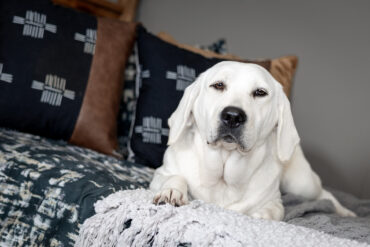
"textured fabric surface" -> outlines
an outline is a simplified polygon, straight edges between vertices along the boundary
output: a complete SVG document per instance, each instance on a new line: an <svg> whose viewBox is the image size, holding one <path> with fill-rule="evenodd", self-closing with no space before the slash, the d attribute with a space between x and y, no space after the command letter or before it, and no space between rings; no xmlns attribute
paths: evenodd
<svg viewBox="0 0 370 247"><path fill-rule="evenodd" d="M55 141L40 137L0 128L0 246L74 246L80 227L86 219L94 215L94 203L118 191L139 188L147 188L153 173L152 169L126 162L60 141ZM174 241L167 237L165 229L170 229L173 237L181 228L182 224L187 224L186 231L195 235L186 235L178 242L179 246L190 246L193 239L211 240L212 235L216 246L224 238L231 239L230 244L235 243L231 240L240 236L249 241L264 241L279 246L281 239L271 238L276 225L271 226L234 213L238 217L223 225L218 225L210 229L206 227L209 222L214 222L224 217L230 217L229 213L215 214L219 208L215 206L204 206L199 200L191 204L195 207L186 209L191 216L200 208L211 208L212 217L204 217L202 223L193 222L191 217L179 216L177 209L170 206L155 206L151 204L151 194L143 192L142 196L130 195L112 200L108 206L102 201L96 205L96 212L100 215L94 229L101 233L103 223L115 223L120 232L132 225L130 233L137 232L127 237L129 243L140 243L148 236L157 235L149 230L158 230L158 236L149 239L149 245L155 241ZM358 214L359 218L342 218L335 214L331 203L327 201L305 202L301 198L290 195L283 196L286 213L285 222L322 231L338 237L370 243L370 200L360 200L350 195L334 191L334 193L343 204ZM285 228L284 236L290 235L289 230L296 232L295 238L303 241L296 246L302 246L308 233L306 229L298 233L295 228ZM227 234L231 227L239 226L238 231L250 229L247 235ZM135 221L131 215L137 215L131 210L138 206L135 204L140 204L142 215ZM174 217L181 217L183 223L174 227L171 223ZM157 217L158 223L149 226L150 217ZM323 240L319 235L323 245L327 243L326 236ZM257 238L259 231L264 231L264 235ZM102 215L109 215L102 223ZM141 232L143 225L147 227L147 231ZM97 233L93 231L89 237L95 237ZM208 235L204 234L210 230L214 231ZM207 211L199 211L200 216ZM309 236L317 236L315 232ZM122 216L117 217L122 211Z"/></svg>
<svg viewBox="0 0 370 247"><path fill-rule="evenodd" d="M221 55L211 51L206 51L190 46L177 43L172 37L165 33L160 33L158 37L148 32L141 25L138 29L137 47L138 57L137 69L138 73L136 86L139 93L134 119L135 123L130 138L130 146L132 153L130 153L129 159L138 163L153 167L159 167L162 162L164 152L167 147L167 142L169 130L167 120L176 108L181 98L186 87L194 81L198 75L217 63L226 60L234 60L259 64L269 70L271 69L271 60L244 60L231 55ZM297 58L293 56L291 57L280 58L286 62L285 66L279 67L278 74L291 75L288 81L290 86L292 77L294 75ZM286 87L287 92L291 88Z"/></svg>
<svg viewBox="0 0 370 247"><path fill-rule="evenodd" d="M119 191L96 203L95 208L96 214L85 221L81 228L80 234L75 246L189 246L370 246L366 243L337 237L335 236L345 237L336 230L336 226L332 225L331 229L325 228L326 233L307 228L281 222L256 219L200 201L191 201L188 205L177 207L166 205L157 206L152 204L153 193L146 190L130 190L128 191ZM352 238L370 243L368 239L361 238L361 232L357 232L356 224L352 223L352 228L346 231L352 231ZM316 212L317 217L322 217L318 212L323 210L319 207L311 206L311 210L306 211ZM294 214L293 211L306 206L302 203L290 209L290 214ZM353 218L343 218L343 221L351 222ZM290 201L291 205L294 201L291 197Z"/></svg>
<svg viewBox="0 0 370 247"><path fill-rule="evenodd" d="M76 144L109 154L117 148L116 121L123 83L123 74L125 63L131 51L135 35L135 25L102 18L97 18L78 12L53 5L49 0L13 0L15 1L0 1L0 126L40 135L57 139L69 140Z"/></svg>
<svg viewBox="0 0 370 247"><path fill-rule="evenodd" d="M152 175L152 170L146 167L115 159L84 148L73 146L62 141L55 141L10 130L0 129L0 246L73 246L80 227L84 220L94 214L93 204L98 200L118 190L147 187Z"/></svg>
<svg viewBox="0 0 370 247"><path fill-rule="evenodd" d="M332 193L339 199L342 204L356 213L358 217L353 218L351 217L341 217L335 213L334 205L330 201L326 200L307 202L303 198L289 194L284 196L283 199L285 210L285 221L291 224L307 227L328 233L338 237L352 239L370 244L370 199L359 199L349 194L338 191L332 190Z"/></svg>

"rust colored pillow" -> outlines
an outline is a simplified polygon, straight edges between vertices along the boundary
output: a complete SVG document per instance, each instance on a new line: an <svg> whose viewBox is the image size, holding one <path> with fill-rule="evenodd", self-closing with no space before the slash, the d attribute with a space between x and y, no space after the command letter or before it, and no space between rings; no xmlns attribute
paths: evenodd
<svg viewBox="0 0 370 247"><path fill-rule="evenodd" d="M71 137L70 142L74 144L83 146L108 154L119 154L115 152L118 146L117 139L117 118L123 85L123 78L126 61L131 53L132 46L134 42L136 25L132 23L126 23L103 18L98 18L97 38L96 42L95 53L92 62L87 86L85 95L77 121Z"/></svg>
<svg viewBox="0 0 370 247"><path fill-rule="evenodd" d="M69 9L55 6L49 1L14 0L2 2L0 10L0 75L0 126L40 135L56 139L60 139L107 154L116 155L117 143L117 117L123 85L123 78L126 61L131 52L135 38L136 24L103 18L98 18Z"/></svg>
<svg viewBox="0 0 370 247"><path fill-rule="evenodd" d="M271 73L273 77L283 85L284 91L286 95L290 96L294 76L298 62L298 58L295 56L286 56L273 59L249 60L243 59L238 56L230 54L218 54L212 51L207 50L203 50L189 45L179 43L170 35L164 32L160 32L157 36L163 40L174 45L178 47L204 56L210 58L216 58L228 60L233 60L243 62L247 62L256 63L264 67Z"/></svg>

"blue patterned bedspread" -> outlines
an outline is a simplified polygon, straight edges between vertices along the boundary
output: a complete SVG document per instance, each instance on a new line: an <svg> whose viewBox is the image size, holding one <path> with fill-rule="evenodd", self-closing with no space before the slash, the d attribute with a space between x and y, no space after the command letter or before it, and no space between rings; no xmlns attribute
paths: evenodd
<svg viewBox="0 0 370 247"><path fill-rule="evenodd" d="M74 242L78 235L79 228L86 218L94 214L93 204L98 200L118 190L147 187L153 173L152 169L117 159L86 149L74 146L62 141L57 141L0 128L0 246L73 246Z"/></svg>

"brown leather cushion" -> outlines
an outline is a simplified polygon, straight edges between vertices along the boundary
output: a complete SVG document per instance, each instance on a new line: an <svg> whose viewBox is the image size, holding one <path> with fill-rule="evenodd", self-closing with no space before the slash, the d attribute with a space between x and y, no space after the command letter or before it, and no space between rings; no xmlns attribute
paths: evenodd
<svg viewBox="0 0 370 247"><path fill-rule="evenodd" d="M229 60L233 60L243 62L249 62L256 63L264 67L269 70L273 77L283 85L284 91L288 97L290 95L294 76L298 62L298 58L295 56L286 56L273 59L249 60L243 59L238 56L230 54L218 54L212 51L204 50L186 44L182 44L178 42L169 34L164 32L160 32L157 36L163 40L176 46L180 48L188 50L202 55L209 58L216 58Z"/></svg>
<svg viewBox="0 0 370 247"><path fill-rule="evenodd" d="M117 147L117 117L123 85L123 78L126 61L131 52L132 46L135 39L135 32L136 24L132 23L128 23L102 18L98 18L97 38L96 43L95 52L92 63L86 91L78 118L70 140L71 143L93 149L102 153L119 156L116 151Z"/></svg>

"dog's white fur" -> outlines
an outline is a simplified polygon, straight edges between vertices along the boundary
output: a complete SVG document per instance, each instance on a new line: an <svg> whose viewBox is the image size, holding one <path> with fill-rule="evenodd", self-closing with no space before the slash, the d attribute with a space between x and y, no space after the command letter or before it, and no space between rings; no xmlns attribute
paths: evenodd
<svg viewBox="0 0 370 247"><path fill-rule="evenodd" d="M271 75L268 71L259 65L227 61L219 63L200 75L194 83L187 88L179 105L168 121L170 128L168 147L165 153L163 164L155 173L149 188L156 192L154 203L169 203L173 205L182 205L188 203L188 191L193 198L216 204L221 206L253 217L277 220L282 220L284 216L284 209L282 204L280 190L302 196L310 200L319 199L327 199L332 201L338 214L345 216L354 216L355 214L341 205L329 192L323 189L319 178L311 168L305 157L299 144L300 140L294 124L289 101L285 95L281 86ZM239 143L235 142L231 143L218 139L218 131L221 124L220 115L221 111L228 106L238 107L246 113L248 119L242 127L242 133ZM252 92L258 88L264 88L269 94L264 97L254 97ZM226 90L220 91L210 86L216 82L223 82L226 86Z"/></svg>

